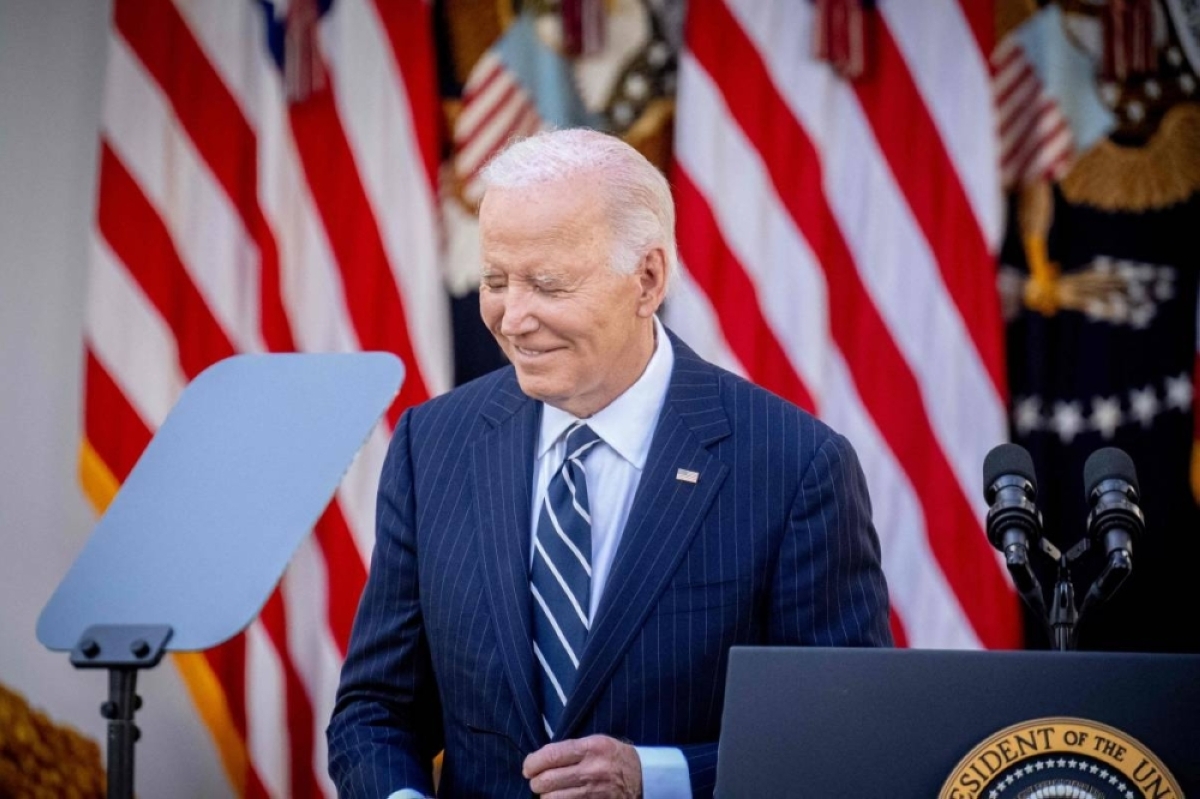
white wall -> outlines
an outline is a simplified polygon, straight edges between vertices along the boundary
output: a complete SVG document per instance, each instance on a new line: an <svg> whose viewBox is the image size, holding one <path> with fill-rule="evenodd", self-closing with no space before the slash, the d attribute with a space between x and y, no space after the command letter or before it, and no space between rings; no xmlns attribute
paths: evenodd
<svg viewBox="0 0 1200 799"><path fill-rule="evenodd" d="M0 0L0 682L18 691L57 720L74 726L104 746L105 726L97 710L107 691L105 673L74 671L63 653L49 653L34 638L38 613L80 549L94 521L78 487L74 463L80 434L81 333L89 230L94 204L98 122L110 1L104 0ZM137 789L140 797L222 797L231 795L212 744L171 663L142 675L139 686L146 705L137 718L144 735L137 747Z"/></svg>

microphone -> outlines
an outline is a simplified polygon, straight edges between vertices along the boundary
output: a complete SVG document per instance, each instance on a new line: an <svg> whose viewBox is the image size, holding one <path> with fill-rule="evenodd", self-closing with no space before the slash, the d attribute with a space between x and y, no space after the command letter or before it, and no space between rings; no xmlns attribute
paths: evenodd
<svg viewBox="0 0 1200 799"><path fill-rule="evenodd" d="M1004 553L1009 563L1027 558L1028 550L1040 538L1042 523L1041 515L1034 503L1036 496L1036 479L1032 460L1028 452L1019 445L1008 443L993 448L986 456L983 467L985 501L989 504L987 519L987 536L993 546Z"/></svg>
<svg viewBox="0 0 1200 799"><path fill-rule="evenodd" d="M1085 496L1091 508L1087 521L1088 536L1097 546L1103 545L1107 556L1106 565L1085 599L1085 608L1112 595L1132 571L1133 541L1145 532L1144 517L1139 505L1139 488L1134 462L1122 449L1108 447L1096 451L1085 461L1084 474Z"/></svg>
<svg viewBox="0 0 1200 799"><path fill-rule="evenodd" d="M987 536L992 546L1004 553L1007 567L1022 598L1041 618L1045 618L1045 602L1040 584L1030 565L1029 550L1041 538L1042 518L1034 502L1037 493L1035 472L1031 456L1024 448L1016 444L1006 443L993 448L986 457L983 466L984 497L989 506L986 522Z"/></svg>

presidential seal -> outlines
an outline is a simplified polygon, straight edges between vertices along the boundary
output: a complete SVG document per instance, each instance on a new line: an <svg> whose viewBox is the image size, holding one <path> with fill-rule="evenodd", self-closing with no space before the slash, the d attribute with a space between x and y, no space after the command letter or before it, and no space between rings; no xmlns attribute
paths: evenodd
<svg viewBox="0 0 1200 799"><path fill-rule="evenodd" d="M1184 799L1178 783L1159 759L1141 743L1116 729L1089 720L1066 717L1052 717L1023 722L1000 731L981 743L959 762L939 793L939 799Z"/></svg>

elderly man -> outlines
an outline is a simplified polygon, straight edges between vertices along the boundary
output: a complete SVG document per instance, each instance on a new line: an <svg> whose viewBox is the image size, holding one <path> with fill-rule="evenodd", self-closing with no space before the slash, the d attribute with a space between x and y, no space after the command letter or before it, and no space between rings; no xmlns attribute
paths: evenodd
<svg viewBox="0 0 1200 799"><path fill-rule="evenodd" d="M702 360L660 323L656 316L676 265L673 201L663 175L616 137L567 129L513 143L487 167L482 208L482 317L513 365L405 412L397 427L379 484L376 545L329 731L330 771L343 797L432 795L431 760L444 749L438 794L455 797L658 797L712 795L728 648L737 644L849 646L889 644L887 597L863 474L848 442L802 410Z"/></svg>

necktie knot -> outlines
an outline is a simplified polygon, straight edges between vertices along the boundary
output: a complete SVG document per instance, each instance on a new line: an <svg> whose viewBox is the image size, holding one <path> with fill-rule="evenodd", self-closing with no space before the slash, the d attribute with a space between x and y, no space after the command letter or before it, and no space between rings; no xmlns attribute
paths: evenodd
<svg viewBox="0 0 1200 799"><path fill-rule="evenodd" d="M566 459L583 461L586 455L601 439L586 423L581 421L576 423L566 432Z"/></svg>

